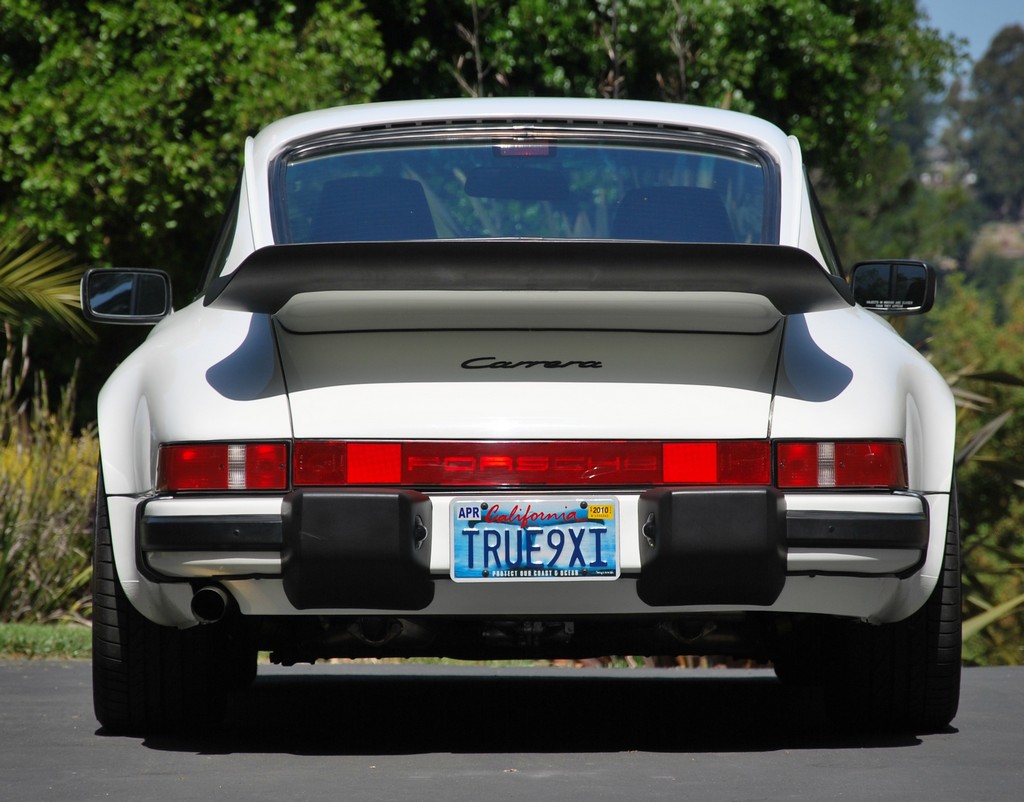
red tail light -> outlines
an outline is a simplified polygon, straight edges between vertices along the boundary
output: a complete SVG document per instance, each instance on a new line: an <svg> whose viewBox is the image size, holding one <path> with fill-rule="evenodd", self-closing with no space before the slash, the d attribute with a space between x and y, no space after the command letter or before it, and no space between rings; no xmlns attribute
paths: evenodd
<svg viewBox="0 0 1024 802"><path fill-rule="evenodd" d="M195 444L162 446L159 453L157 481L157 489L170 491L191 490L284 490L288 487L287 466L287 445L283 443L260 444Z"/></svg>
<svg viewBox="0 0 1024 802"><path fill-rule="evenodd" d="M777 444L777 485L781 488L876 488L907 489L908 481L904 446L901 442L888 441L884 442L868 441L826 442L785 442Z"/></svg>
<svg viewBox="0 0 1024 802"><path fill-rule="evenodd" d="M352 484L419 486L476 486L480 487L559 486L613 487L671 484L767 484L770 480L770 445L765 441L732 441L697 443L664 443L660 441L556 441L506 442L420 441L406 442L353 442L297 441L294 452L294 481L296 486Z"/></svg>
<svg viewBox="0 0 1024 802"><path fill-rule="evenodd" d="M771 479L770 444L766 441L705 441L665 443L663 447L664 461L663 484L735 484L768 485Z"/></svg>
<svg viewBox="0 0 1024 802"><path fill-rule="evenodd" d="M684 441L629 440L607 441L364 441L296 440L292 449L292 483L297 487L332 486L481 487L633 487L679 485L772 485L772 478L781 489L875 488L906 489L908 484L904 444L895 441L777 442L773 467L771 442L756 440ZM203 443L162 446L159 454L157 487L165 491L284 490L289 488L287 443L227 444Z"/></svg>

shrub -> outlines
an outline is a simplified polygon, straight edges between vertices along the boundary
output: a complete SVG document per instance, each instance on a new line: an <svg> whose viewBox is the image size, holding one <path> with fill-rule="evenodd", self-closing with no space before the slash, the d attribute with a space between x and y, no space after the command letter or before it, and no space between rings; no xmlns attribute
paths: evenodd
<svg viewBox="0 0 1024 802"><path fill-rule="evenodd" d="M1024 273L1017 266L1018 277L1000 289L998 296L985 291L985 281L965 282L960 276L947 279L943 300L927 321L932 333L928 350L933 363L947 376L958 399L958 478L963 549L965 634L964 655L965 665L1024 665L1024 459L1024 353L1019 346L1024 336Z"/></svg>
<svg viewBox="0 0 1024 802"><path fill-rule="evenodd" d="M7 341L0 379L0 622L40 622L65 619L85 620L90 612L91 546L91 512L99 445L93 430L74 431L74 381L62 391L54 409L49 401L45 378L38 376L29 383L27 337L15 344L10 327L6 327Z"/></svg>

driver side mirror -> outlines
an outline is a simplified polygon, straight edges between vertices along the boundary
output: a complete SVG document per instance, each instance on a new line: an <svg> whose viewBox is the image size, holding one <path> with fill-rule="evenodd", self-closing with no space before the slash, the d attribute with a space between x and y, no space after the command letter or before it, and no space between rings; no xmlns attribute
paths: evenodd
<svg viewBox="0 0 1024 802"><path fill-rule="evenodd" d="M898 260L877 260L857 263L853 268L851 281L854 298L858 304L871 311L884 315L899 315L922 314L930 310L934 304L935 290L935 271L929 264L920 261Z"/></svg>
<svg viewBox="0 0 1024 802"><path fill-rule="evenodd" d="M171 313L171 284L168 274L159 270L124 268L100 268L88 270L82 278L81 289L81 306L86 319L94 322L131 325L153 325Z"/></svg>

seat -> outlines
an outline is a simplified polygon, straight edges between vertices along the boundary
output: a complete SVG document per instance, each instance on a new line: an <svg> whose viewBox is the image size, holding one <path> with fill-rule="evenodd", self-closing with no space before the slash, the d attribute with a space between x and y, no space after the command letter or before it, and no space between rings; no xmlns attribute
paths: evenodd
<svg viewBox="0 0 1024 802"><path fill-rule="evenodd" d="M613 239L624 239L700 243L736 243L737 239L724 205L718 192L707 188L670 186L648 186L629 191L620 202L611 229Z"/></svg>
<svg viewBox="0 0 1024 802"><path fill-rule="evenodd" d="M418 181L386 176L348 177L327 182L322 189L307 241L312 242L345 242L435 239L437 234L423 188Z"/></svg>

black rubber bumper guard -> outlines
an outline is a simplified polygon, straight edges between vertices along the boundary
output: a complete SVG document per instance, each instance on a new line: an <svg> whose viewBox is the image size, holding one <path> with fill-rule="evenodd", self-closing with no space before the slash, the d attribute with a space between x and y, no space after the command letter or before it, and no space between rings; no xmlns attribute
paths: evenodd
<svg viewBox="0 0 1024 802"><path fill-rule="evenodd" d="M321 490L294 491L285 498L282 511L283 539L282 566L284 590L289 600L297 609L334 608L417 610L427 607L434 598L434 585L430 575L430 541L431 501L426 495L410 490L377 491Z"/></svg>
<svg viewBox="0 0 1024 802"><path fill-rule="evenodd" d="M642 494L639 500L641 569L637 589L639 597L650 606L669 606L721 604L770 605L777 599L785 583L786 573L785 513L780 494L772 489L662 488Z"/></svg>
<svg viewBox="0 0 1024 802"><path fill-rule="evenodd" d="M787 553L789 548L854 549L917 549L923 561L930 536L926 502L919 496L921 512L901 514L823 511L786 511L783 494L771 488L663 488L642 493L639 504L642 537L640 541L641 570L637 594L649 606L708 605L712 604L769 606L777 600L787 577Z"/></svg>

